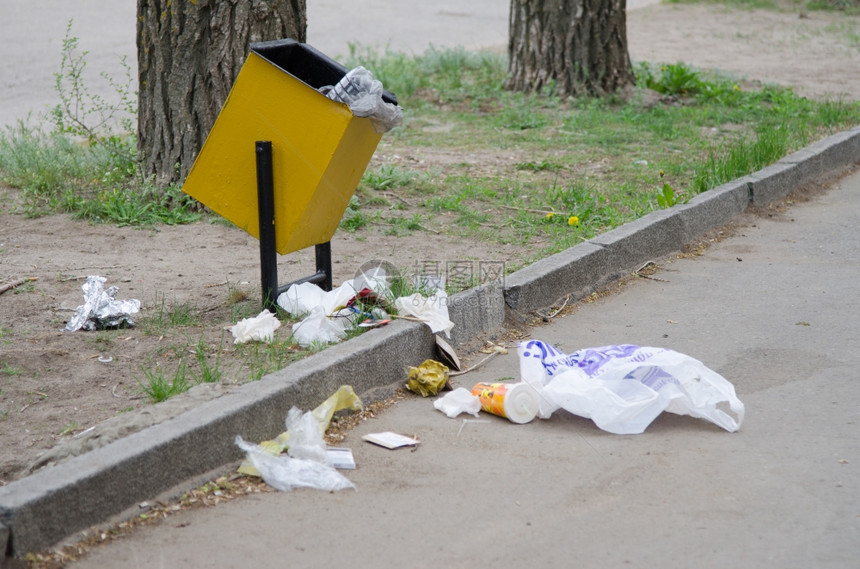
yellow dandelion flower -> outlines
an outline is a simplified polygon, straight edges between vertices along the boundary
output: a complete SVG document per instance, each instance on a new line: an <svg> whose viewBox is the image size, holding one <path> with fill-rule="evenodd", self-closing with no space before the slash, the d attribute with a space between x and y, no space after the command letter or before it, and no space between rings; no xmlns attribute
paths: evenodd
<svg viewBox="0 0 860 569"><path fill-rule="evenodd" d="M555 214L555 212L550 212L545 215L545 220L552 220Z"/></svg>
<svg viewBox="0 0 860 569"><path fill-rule="evenodd" d="M739 86L736 83L735 85L734 83L733 88L735 91L739 91L741 90Z"/></svg>
<svg viewBox="0 0 860 569"><path fill-rule="evenodd" d="M576 216L570 216L567 221L568 226L575 226L579 225L580 219Z"/></svg>

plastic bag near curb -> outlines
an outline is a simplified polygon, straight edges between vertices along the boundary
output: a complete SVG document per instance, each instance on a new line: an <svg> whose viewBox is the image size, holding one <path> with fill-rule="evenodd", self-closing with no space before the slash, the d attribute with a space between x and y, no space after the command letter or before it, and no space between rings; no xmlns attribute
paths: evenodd
<svg viewBox="0 0 860 569"><path fill-rule="evenodd" d="M76 331L80 329L91 331L107 328L116 328L124 325L130 327L134 326L133 315L139 312L140 306L140 301L136 299L126 300L114 300L119 288L113 285L105 290L104 285L106 278L100 276L90 275L82 286L84 297L84 304L77 307L75 313L65 327L66 331Z"/></svg>
<svg viewBox="0 0 860 569"><path fill-rule="evenodd" d="M249 341L262 341L271 343L274 339L274 332L282 325L275 315L267 310L263 310L258 316L251 318L246 318L241 320L235 325L230 330L234 338L234 344L245 343Z"/></svg>
<svg viewBox="0 0 860 569"><path fill-rule="evenodd" d="M335 412L346 409L357 411L361 410L363 405L360 399L355 393L352 387L348 385L343 385L325 401L318 406L311 412L302 416L312 415L316 422L319 433L324 433L327 429ZM287 429L274 439L262 442L256 445L261 451L275 458L289 448L292 437L290 426L291 417L289 411L285 422ZM255 476L262 475L250 458L241 464L238 470L239 473Z"/></svg>
<svg viewBox="0 0 860 569"><path fill-rule="evenodd" d="M235 442L246 454L249 461L259 472L265 482L280 491L289 491L297 487L305 487L329 491L335 491L350 488L356 489L354 484L341 474L333 467L327 464L308 459L285 456L273 456L269 454L259 446L247 443L237 434Z"/></svg>
<svg viewBox="0 0 860 569"><path fill-rule="evenodd" d="M583 349L567 356L549 344L535 340L518 344L521 378L539 390L541 397L540 418L547 418L559 407L577 415L592 419L599 428L615 434L640 434L663 411L705 419L731 432L737 431L742 424L745 410L731 383L693 358L668 349L627 345L617 345Z"/></svg>
<svg viewBox="0 0 860 569"><path fill-rule="evenodd" d="M347 104L356 117L369 117L375 132L382 134L401 124L402 120L402 109L397 105L385 102L383 98L383 85L379 80L375 79L370 71L361 66L359 66L349 71L336 85L327 90L326 95L329 99Z"/></svg>

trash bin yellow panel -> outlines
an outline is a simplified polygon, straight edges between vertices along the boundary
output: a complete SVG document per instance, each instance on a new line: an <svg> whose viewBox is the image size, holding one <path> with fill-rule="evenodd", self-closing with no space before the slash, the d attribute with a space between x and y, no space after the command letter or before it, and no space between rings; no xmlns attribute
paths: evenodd
<svg viewBox="0 0 860 569"><path fill-rule="evenodd" d="M252 50L244 64L224 105L185 182L183 190L236 225L259 239L255 141L272 141L276 247L277 253L284 254L330 240L381 137L373 128L369 119L354 116L346 105L331 100L314 88Z"/></svg>

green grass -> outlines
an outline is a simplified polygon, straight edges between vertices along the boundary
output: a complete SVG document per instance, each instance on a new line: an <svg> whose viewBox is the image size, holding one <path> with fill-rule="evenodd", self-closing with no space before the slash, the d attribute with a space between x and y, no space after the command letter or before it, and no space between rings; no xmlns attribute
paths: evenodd
<svg viewBox="0 0 860 569"><path fill-rule="evenodd" d="M11 365L6 362L4 362L0 368L0 374L8 376L14 376L21 375L25 372L23 369L15 367Z"/></svg>
<svg viewBox="0 0 860 569"><path fill-rule="evenodd" d="M191 303L181 302L169 305L163 293L156 293L155 301L152 308L146 310L146 315L138 319L138 326L145 334L152 335L162 334L170 329L178 327L193 327L199 325L199 309Z"/></svg>
<svg viewBox="0 0 860 569"><path fill-rule="evenodd" d="M144 381L137 379L143 393L154 403L162 402L173 396L186 392L192 387L192 383L187 379L187 368L185 363L182 359L172 375L159 366L154 369L141 369L144 376Z"/></svg>
<svg viewBox="0 0 860 569"><path fill-rule="evenodd" d="M72 36L70 21L62 45L61 66L55 82L59 103L44 120L25 120L7 127L0 135L0 182L21 189L20 198L13 209L30 217L37 217L56 212L69 212L88 221L126 226L192 223L200 218L196 203L174 186L161 189L140 172L136 139L133 130L136 102L131 68L123 62L126 72L125 81L103 76L114 91L116 101L111 103L103 96L91 93L82 79L88 53L79 49L78 39Z"/></svg>
<svg viewBox="0 0 860 569"><path fill-rule="evenodd" d="M430 230L482 241L522 244L542 242L531 260L563 249L654 210L684 202L696 194L763 167L823 136L860 124L860 107L856 102L812 101L776 85L747 90L732 76L705 72L681 63L636 65L637 87L629 101L620 98L560 100L551 93L527 96L503 91L504 59L490 54L429 51L423 55L379 54L353 49L376 75L391 77L386 86L396 92L407 116L404 126L387 135L386 153L405 157L427 148L453 155L479 154L479 162L455 162L426 168L405 164L370 166L362 183L361 216L348 221L351 232L373 231L374 212L386 220L396 202L407 217L424 214L425 218L413 231ZM387 201L376 203L365 199L374 192L384 193ZM390 222L381 232L404 234ZM482 168L480 157L496 161ZM571 216L579 219L577 224L565 223ZM655 103L653 92L665 98ZM434 128L443 123L451 128Z"/></svg>

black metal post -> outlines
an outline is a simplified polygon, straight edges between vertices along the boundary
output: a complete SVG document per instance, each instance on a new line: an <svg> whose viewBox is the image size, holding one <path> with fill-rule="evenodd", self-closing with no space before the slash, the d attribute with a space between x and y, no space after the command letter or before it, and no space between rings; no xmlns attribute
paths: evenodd
<svg viewBox="0 0 860 569"><path fill-rule="evenodd" d="M331 291L333 287L332 272L332 266L331 245L330 241L322 244L317 244L315 247L316 271L319 276L320 273L324 274L323 280L318 284L324 291Z"/></svg>
<svg viewBox="0 0 860 569"><path fill-rule="evenodd" d="M271 141L257 141L255 145L258 200L259 231L261 270L262 308L275 312L278 287L277 264L277 256L275 234L274 186L273 177L272 147Z"/></svg>

